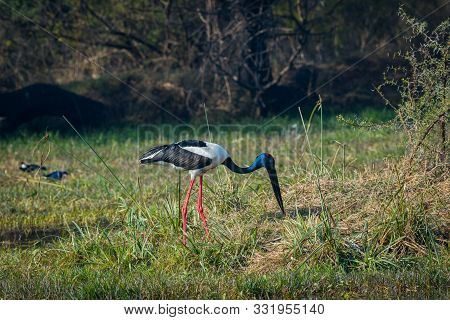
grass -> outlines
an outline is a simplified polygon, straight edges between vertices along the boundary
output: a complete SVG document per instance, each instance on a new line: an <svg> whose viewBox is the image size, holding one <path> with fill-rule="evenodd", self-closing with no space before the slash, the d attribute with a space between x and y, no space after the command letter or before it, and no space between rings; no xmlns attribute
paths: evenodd
<svg viewBox="0 0 450 320"><path fill-rule="evenodd" d="M0 299L38 298L62 299L180 299L184 298L227 299L265 298L380 299L448 299L449 276L448 235L449 185L447 174L438 167L427 170L418 167L404 168L402 136L388 129L373 131L349 128L330 118L321 123L314 117L308 134L308 144L301 121L281 119L263 129L258 122L228 126L211 125L211 133L215 141L226 147L237 163L248 164L261 152L269 152L275 156L288 217L281 217L265 173L261 171L247 176L234 175L222 167L205 176L204 204L212 238L207 240L195 209L196 187L189 207L188 246L181 245L180 204L188 183L188 175L157 166L140 167L137 163L138 155L153 145L189 137L208 139L209 133L205 126L191 128L168 126L125 128L82 134L108 164L123 184L126 192L102 163L77 136L52 133L43 140L42 135L21 133L0 140L2 155L0 168ZM52 169L68 169L69 179L57 183L44 180L40 174L26 174L18 171L18 162L23 161L43 162ZM387 115L371 112L361 116L379 119Z"/></svg>

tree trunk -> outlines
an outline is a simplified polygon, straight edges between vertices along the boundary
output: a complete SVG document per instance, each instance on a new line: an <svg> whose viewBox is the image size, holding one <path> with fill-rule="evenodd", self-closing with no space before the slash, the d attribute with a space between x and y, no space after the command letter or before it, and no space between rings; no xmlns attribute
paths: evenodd
<svg viewBox="0 0 450 320"><path fill-rule="evenodd" d="M271 28L272 16L271 5L273 1L267 0L240 0L241 10L246 22L246 29L248 36L247 50L244 57L245 66L241 73L241 77L251 88L251 94L260 109L260 113L263 115L267 112L262 96L262 91L265 85L269 83L273 80L270 58L267 45L267 41L269 37L269 32Z"/></svg>

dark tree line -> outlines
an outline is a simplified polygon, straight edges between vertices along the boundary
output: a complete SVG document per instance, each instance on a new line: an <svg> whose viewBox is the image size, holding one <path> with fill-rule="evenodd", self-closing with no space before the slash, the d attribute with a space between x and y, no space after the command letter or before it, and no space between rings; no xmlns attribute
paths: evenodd
<svg viewBox="0 0 450 320"><path fill-rule="evenodd" d="M131 74L140 74L139 81L149 85L164 81L183 89L186 106L194 109L199 101L208 101L208 105L219 105L229 109L240 107L251 108L255 114L266 114L274 109L283 88L293 83L294 99L309 94L317 87L318 71L328 75L331 69L338 72L346 65L368 54L402 30L402 24L397 14L400 4L399 0L288 0L282 1L260 0L207 0L123 1L119 0L99 1L78 0L44 1L7 0L7 5L0 3L0 91L6 91L37 82L65 84L70 82L104 77L104 69L126 80ZM446 2L443 0L404 0L405 10L420 18ZM371 56L372 61L385 59L404 45L400 39L396 39ZM448 6L426 19L432 24L447 18L449 10ZM380 63L380 74L385 65Z"/></svg>

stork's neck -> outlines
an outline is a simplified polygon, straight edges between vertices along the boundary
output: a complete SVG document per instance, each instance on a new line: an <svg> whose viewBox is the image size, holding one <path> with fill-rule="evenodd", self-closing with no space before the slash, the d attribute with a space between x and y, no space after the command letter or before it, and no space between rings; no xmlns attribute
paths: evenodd
<svg viewBox="0 0 450 320"><path fill-rule="evenodd" d="M263 162L263 158L260 154L249 167L240 167L234 163L232 159L229 156L222 164L224 165L232 171L239 174L247 174L255 171L264 166Z"/></svg>

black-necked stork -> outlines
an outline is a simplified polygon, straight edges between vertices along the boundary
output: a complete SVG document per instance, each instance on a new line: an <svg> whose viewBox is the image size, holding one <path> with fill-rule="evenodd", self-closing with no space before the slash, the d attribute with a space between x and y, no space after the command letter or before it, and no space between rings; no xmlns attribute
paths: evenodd
<svg viewBox="0 0 450 320"><path fill-rule="evenodd" d="M155 163L158 164L169 165L177 169L189 171L191 177L189 186L182 209L183 229L183 244L186 245L187 208L195 178L199 176L199 188L197 209L207 235L209 236L209 232L202 204L202 187L203 182L202 177L206 172L217 167L222 164L229 168L232 171L239 174L247 174L259 169L265 167L268 173L276 199L283 214L285 213L280 188L276 171L274 158L269 153L263 153L257 156L253 163L248 167L242 168L235 164L227 152L222 146L213 143L196 140L185 140L173 144L157 146L152 148L142 155L139 160L141 164Z"/></svg>

